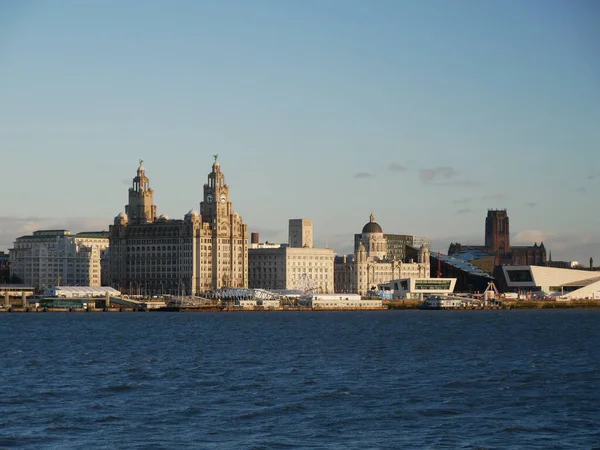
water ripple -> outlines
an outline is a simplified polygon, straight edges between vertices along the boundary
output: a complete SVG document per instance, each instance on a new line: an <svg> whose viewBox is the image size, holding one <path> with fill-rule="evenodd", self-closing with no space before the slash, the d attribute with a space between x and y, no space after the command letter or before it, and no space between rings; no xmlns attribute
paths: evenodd
<svg viewBox="0 0 600 450"><path fill-rule="evenodd" d="M494 311L446 313L430 311L226 314L0 314L0 326L11 339L0 350L0 376L4 388L0 397L0 448L141 448L274 449L302 448L385 449L408 448L472 449L527 448L595 448L600 440L597 424L600 416L600 329L600 311L581 310L573 311Z"/></svg>

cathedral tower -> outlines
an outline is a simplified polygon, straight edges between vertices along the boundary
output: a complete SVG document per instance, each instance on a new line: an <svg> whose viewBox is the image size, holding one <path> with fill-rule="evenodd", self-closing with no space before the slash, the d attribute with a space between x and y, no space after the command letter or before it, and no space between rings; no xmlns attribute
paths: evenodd
<svg viewBox="0 0 600 450"><path fill-rule="evenodd" d="M491 251L500 255L510 253L510 243L509 220L506 209L501 210L488 210L485 225L485 246Z"/></svg>

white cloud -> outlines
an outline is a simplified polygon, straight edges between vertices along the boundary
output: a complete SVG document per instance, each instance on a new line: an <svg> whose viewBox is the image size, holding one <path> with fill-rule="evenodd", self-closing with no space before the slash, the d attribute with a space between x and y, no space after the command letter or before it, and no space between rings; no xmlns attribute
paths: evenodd
<svg viewBox="0 0 600 450"><path fill-rule="evenodd" d="M442 166L435 168L419 169L419 178L424 183L440 186L455 187L468 187L479 186L483 184L482 182L474 180L458 180L454 179L458 173L453 167L447 166Z"/></svg>
<svg viewBox="0 0 600 450"><path fill-rule="evenodd" d="M392 163L388 166L388 170L396 172L403 172L407 170L408 169L404 166L400 164L396 163Z"/></svg>
<svg viewBox="0 0 600 450"><path fill-rule="evenodd" d="M533 245L534 243L547 242L556 238L557 236L555 233L538 230L524 230L519 232L511 238L511 244L518 245Z"/></svg>
<svg viewBox="0 0 600 450"><path fill-rule="evenodd" d="M447 166L436 167L438 168L428 169L420 169L419 176L422 182L430 182L441 178L446 180L454 177L457 173L455 169L451 167Z"/></svg>

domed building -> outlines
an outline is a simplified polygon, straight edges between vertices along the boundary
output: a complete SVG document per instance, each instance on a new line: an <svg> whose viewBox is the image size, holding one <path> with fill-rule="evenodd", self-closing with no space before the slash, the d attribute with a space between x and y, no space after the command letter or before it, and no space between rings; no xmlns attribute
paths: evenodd
<svg viewBox="0 0 600 450"><path fill-rule="evenodd" d="M129 201L123 212L116 216L109 232L110 248L107 264L109 284L128 294L147 295L169 294L190 295L224 287L248 287L248 239L247 226L233 209L229 196L229 189L216 156L207 182L204 186L203 199L200 203L200 213L193 208L182 219L172 219L164 214L157 216L157 209L153 202L153 192L141 161L129 192Z"/></svg>
<svg viewBox="0 0 600 450"><path fill-rule="evenodd" d="M375 220L375 215L371 213L369 221L363 226L361 234L355 234L355 254L340 258L336 261L334 271L334 286L335 292L350 292L365 295L370 291L376 289L378 284L384 284L394 279L415 277L424 278L430 278L430 260L429 249L427 245L421 245L417 262L404 260L394 253L390 252L389 243L399 238L408 245L414 245L415 237L406 235L385 235L382 228Z"/></svg>
<svg viewBox="0 0 600 450"><path fill-rule="evenodd" d="M383 260L386 258L388 250L387 245L387 241L384 235L383 230L379 224L375 220L374 214L371 213L369 222L364 226L358 242L363 244L367 257L373 258L373 260Z"/></svg>

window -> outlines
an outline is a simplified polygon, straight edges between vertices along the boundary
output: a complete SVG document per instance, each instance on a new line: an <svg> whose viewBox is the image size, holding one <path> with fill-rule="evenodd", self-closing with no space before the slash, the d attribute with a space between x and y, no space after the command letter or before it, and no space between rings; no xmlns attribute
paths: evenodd
<svg viewBox="0 0 600 450"><path fill-rule="evenodd" d="M507 269L506 271L509 281L518 283L529 282L533 282L532 276L530 270L515 270Z"/></svg>

